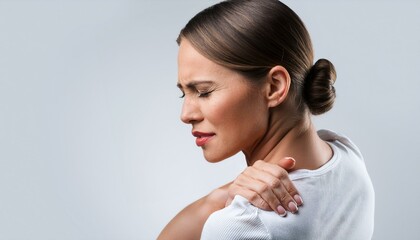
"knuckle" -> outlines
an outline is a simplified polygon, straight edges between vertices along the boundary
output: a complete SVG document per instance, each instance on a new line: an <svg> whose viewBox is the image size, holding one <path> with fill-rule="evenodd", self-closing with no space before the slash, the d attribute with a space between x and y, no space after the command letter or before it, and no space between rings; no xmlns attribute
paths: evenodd
<svg viewBox="0 0 420 240"><path fill-rule="evenodd" d="M279 199L281 203L286 204L290 201L290 198L288 194L284 193L282 195L281 193L280 199Z"/></svg>
<svg viewBox="0 0 420 240"><path fill-rule="evenodd" d="M281 167L277 167L275 168L274 169L274 176L279 179L281 179L285 173L284 169L280 168Z"/></svg>
<svg viewBox="0 0 420 240"><path fill-rule="evenodd" d="M249 182L249 178L245 175L241 175L239 176L235 179L234 184L240 186L244 186L249 185L248 182Z"/></svg>
<svg viewBox="0 0 420 240"><path fill-rule="evenodd" d="M252 170L252 166L248 166L248 168L247 166L241 175L245 174L249 174Z"/></svg>
<svg viewBox="0 0 420 240"><path fill-rule="evenodd" d="M278 207L276 206L281 205L281 203L276 197L272 202L273 206Z"/></svg>
<svg viewBox="0 0 420 240"><path fill-rule="evenodd" d="M281 185L281 181L278 179L274 179L269 183L271 184L269 184L272 189L276 189L280 187Z"/></svg>
<svg viewBox="0 0 420 240"><path fill-rule="evenodd" d="M287 171L283 169L279 169L277 173L278 175L278 179L280 179L284 181L288 181L289 180Z"/></svg>
<svg viewBox="0 0 420 240"><path fill-rule="evenodd" d="M258 167L262 165L263 163L263 161L261 160L257 160L253 165L253 166Z"/></svg>
<svg viewBox="0 0 420 240"><path fill-rule="evenodd" d="M267 192L270 187L270 186L266 184L262 184L257 188L257 192L261 194Z"/></svg>
<svg viewBox="0 0 420 240"><path fill-rule="evenodd" d="M297 190L292 186L290 185L286 187L286 191L291 195L297 194Z"/></svg>
<svg viewBox="0 0 420 240"><path fill-rule="evenodd" d="M259 195L256 193L254 192L250 194L250 199L248 199L252 202L257 202L258 200L259 199L260 199Z"/></svg>
<svg viewBox="0 0 420 240"><path fill-rule="evenodd" d="M281 176L287 176L288 175L286 170L282 168L279 168L278 171Z"/></svg>
<svg viewBox="0 0 420 240"><path fill-rule="evenodd" d="M268 204L262 199L261 198L258 202L258 207L259 207L263 209L269 209L270 208Z"/></svg>
<svg viewBox="0 0 420 240"><path fill-rule="evenodd" d="M234 183L237 184L242 181L245 177L245 176L241 174L242 175L240 175L235 179Z"/></svg>

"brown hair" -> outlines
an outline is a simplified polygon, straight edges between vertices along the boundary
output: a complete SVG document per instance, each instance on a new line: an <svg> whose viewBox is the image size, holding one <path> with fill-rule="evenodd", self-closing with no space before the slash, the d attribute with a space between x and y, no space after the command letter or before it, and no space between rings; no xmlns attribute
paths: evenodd
<svg viewBox="0 0 420 240"><path fill-rule="evenodd" d="M272 67L280 65L287 69L292 79L290 93L299 109L308 109L313 115L321 114L331 109L335 98L335 90L333 86L336 76L333 64L325 59L320 59L313 66L313 50L309 34L301 20L295 12L282 3L276 0L229 0L214 5L202 11L192 18L181 31L177 39L178 45L183 38L187 39L197 51L209 59L221 65L237 71L253 81L256 82L267 74Z"/></svg>

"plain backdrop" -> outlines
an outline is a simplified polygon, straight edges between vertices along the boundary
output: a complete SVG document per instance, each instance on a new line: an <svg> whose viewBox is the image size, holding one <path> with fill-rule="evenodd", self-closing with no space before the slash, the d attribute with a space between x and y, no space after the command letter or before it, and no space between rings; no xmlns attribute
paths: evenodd
<svg viewBox="0 0 420 240"><path fill-rule="evenodd" d="M186 205L236 177L246 167L241 153L219 164L206 163L190 132L190 128L179 121L182 101L177 87L177 46L175 40L180 30L194 14L218 1L151 1L118 0L94 1L0 0L0 239L64 240L77 239L154 239L170 219ZM420 83L419 79L420 59L420 1L285 1L305 22L312 37L316 58L327 58L335 64L338 74L336 85L337 100L333 111L314 119L318 128L326 128L348 135L362 150L376 193L375 226L374 239L414 239L420 235L418 224L420 190L419 185Z"/></svg>

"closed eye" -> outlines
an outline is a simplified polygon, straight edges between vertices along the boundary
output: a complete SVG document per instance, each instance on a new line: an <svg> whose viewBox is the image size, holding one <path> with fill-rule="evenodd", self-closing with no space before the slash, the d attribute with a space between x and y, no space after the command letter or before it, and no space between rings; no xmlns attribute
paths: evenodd
<svg viewBox="0 0 420 240"><path fill-rule="evenodd" d="M177 86L182 92L182 96L179 97L183 99L186 95L185 91L186 89L187 94L191 94L195 95L200 98L205 98L209 97L211 93L215 90L214 87L214 82L212 81L192 81L185 85L187 86L183 86L178 81Z"/></svg>
<svg viewBox="0 0 420 240"><path fill-rule="evenodd" d="M206 92L200 92L198 93L198 97L205 98L210 96L210 94L214 91L210 91Z"/></svg>

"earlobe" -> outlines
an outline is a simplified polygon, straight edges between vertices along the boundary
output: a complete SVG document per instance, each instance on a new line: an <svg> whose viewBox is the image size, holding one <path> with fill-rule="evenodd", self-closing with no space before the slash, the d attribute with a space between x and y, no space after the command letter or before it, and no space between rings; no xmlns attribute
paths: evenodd
<svg viewBox="0 0 420 240"><path fill-rule="evenodd" d="M291 80L288 72L284 67L280 66L274 66L270 71L268 75L268 85L269 89L267 97L268 103L268 107L275 107L279 105L284 102L287 97L290 87Z"/></svg>

